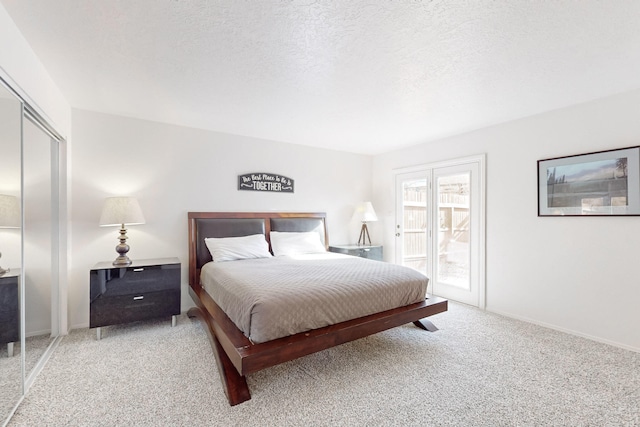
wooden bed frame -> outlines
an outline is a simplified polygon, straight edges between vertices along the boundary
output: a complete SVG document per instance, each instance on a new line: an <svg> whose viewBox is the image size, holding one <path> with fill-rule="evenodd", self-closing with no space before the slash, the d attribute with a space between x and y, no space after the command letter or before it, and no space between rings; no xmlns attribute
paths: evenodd
<svg viewBox="0 0 640 427"><path fill-rule="evenodd" d="M202 318L207 326L208 335L216 360L225 393L232 406L251 399L245 376L263 369L411 322L426 330L433 331L437 330L430 321L420 319L448 310L448 300L428 295L425 301L282 338L258 344L254 344L241 332L203 288L200 283L200 267L210 259L204 244L204 237L229 237L250 234L243 228L244 220L254 224L263 223L267 242L272 226L272 220L279 221L280 226L272 228L284 231L310 231L311 223L314 229L323 228L325 246L328 247L325 213L274 213L189 212L189 273L190 293L197 306L188 311L189 316ZM209 222L216 224L213 231L209 226ZM291 219L290 224L280 219Z"/></svg>

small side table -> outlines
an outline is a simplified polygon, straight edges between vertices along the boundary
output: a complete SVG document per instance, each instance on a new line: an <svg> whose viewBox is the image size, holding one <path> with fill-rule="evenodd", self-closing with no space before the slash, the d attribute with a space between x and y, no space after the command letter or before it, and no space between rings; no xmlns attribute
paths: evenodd
<svg viewBox="0 0 640 427"><path fill-rule="evenodd" d="M339 253L366 258L379 261L383 261L383 247L380 245L329 245L329 251Z"/></svg>
<svg viewBox="0 0 640 427"><path fill-rule="evenodd" d="M101 262L95 265L90 271L90 328L97 328L97 339L101 340L101 327L167 316L171 316L173 327L176 323L176 316L180 314L181 300L181 265L178 258L136 260L128 267L116 267L110 262Z"/></svg>

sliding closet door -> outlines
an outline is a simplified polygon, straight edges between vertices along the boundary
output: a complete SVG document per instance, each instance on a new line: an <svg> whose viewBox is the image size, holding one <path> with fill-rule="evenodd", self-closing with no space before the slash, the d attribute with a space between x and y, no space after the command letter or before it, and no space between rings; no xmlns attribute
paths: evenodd
<svg viewBox="0 0 640 427"><path fill-rule="evenodd" d="M52 321L52 307L52 296L57 287L58 272L54 261L57 256L57 206L56 202L55 155L57 144L40 126L25 117L23 128L23 182L24 226L23 234L24 256L23 262L24 276L25 329L26 349L25 376L27 380L57 334L57 326Z"/></svg>
<svg viewBox="0 0 640 427"><path fill-rule="evenodd" d="M0 227L0 395L0 426L9 415L23 394L23 384L21 360L22 349L20 341L20 279L22 259L21 218L21 146L22 102L0 83Z"/></svg>
<svg viewBox="0 0 640 427"><path fill-rule="evenodd" d="M16 404L28 389L52 353L63 325L60 316L59 280L61 247L66 247L59 231L66 218L66 211L60 211L60 197L67 194L60 191L60 183L67 174L60 167L60 153L64 140L39 112L17 91L10 87L0 69L0 143L2 164L0 168L0 278L0 426L12 414Z"/></svg>
<svg viewBox="0 0 640 427"><path fill-rule="evenodd" d="M428 293L479 307L484 307L484 155L450 162L429 165L409 171L399 171L396 175L396 263L416 269L430 278Z"/></svg>

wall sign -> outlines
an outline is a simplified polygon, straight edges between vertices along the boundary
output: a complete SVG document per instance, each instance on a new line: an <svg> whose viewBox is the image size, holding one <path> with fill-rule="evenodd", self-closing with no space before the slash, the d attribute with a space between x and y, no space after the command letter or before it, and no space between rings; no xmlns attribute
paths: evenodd
<svg viewBox="0 0 640 427"><path fill-rule="evenodd" d="M238 190L259 191L289 193L294 193L294 180L290 178L281 175L259 172L255 172L241 175L238 175Z"/></svg>

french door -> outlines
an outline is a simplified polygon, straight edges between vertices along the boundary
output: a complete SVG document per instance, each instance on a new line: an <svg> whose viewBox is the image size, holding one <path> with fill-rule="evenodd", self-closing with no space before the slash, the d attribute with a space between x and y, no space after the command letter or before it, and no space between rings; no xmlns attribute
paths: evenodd
<svg viewBox="0 0 640 427"><path fill-rule="evenodd" d="M484 155L449 162L396 171L396 263L410 267L422 272L430 278L428 293L479 307L484 306Z"/></svg>

